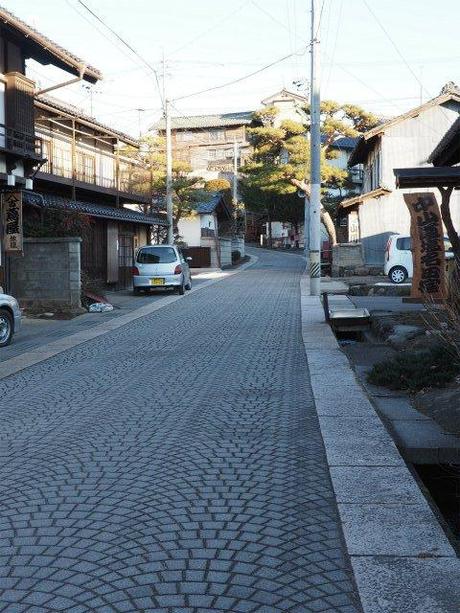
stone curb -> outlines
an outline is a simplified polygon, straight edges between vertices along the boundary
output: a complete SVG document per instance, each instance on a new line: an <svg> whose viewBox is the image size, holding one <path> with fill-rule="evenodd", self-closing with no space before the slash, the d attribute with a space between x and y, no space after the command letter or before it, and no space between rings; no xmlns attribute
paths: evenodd
<svg viewBox="0 0 460 613"><path fill-rule="evenodd" d="M40 347L11 358L0 363L0 380L1 380L38 363L97 337L108 333L136 320L152 313L209 286L222 281L254 265L258 260L258 256L250 256L250 260L237 269L225 272L224 276L216 279L209 279L192 288L185 296L174 295L163 297L151 305L145 305L133 311L97 325L52 342L45 344Z"/></svg>
<svg viewBox="0 0 460 613"><path fill-rule="evenodd" d="M458 610L460 599L460 562L452 546L369 399L355 376L346 356L341 350L331 329L324 321L324 314L320 299L309 295L309 279L305 275L301 280L301 308L303 341L308 362L312 389L345 539L364 613L453 613Z"/></svg>

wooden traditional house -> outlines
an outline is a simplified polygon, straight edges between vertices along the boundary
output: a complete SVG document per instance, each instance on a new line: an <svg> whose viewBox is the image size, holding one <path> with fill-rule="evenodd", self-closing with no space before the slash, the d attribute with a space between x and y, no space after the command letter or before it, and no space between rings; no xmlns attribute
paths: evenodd
<svg viewBox="0 0 460 613"><path fill-rule="evenodd" d="M90 274L118 287L123 287L128 284L134 246L147 242L152 226L158 230L167 225L163 214L152 215L148 197L132 187L133 177L138 170L135 163L124 154L127 147L136 148L138 144L136 140L98 122L82 113L77 109L44 95L47 90L38 91L34 82L26 76L26 60L30 58L45 65L51 64L73 76L51 90L83 79L94 84L103 76L99 71L41 34L8 11L0 7L0 189L13 190L23 199L23 218L34 218L41 209L73 211L91 218L90 230L82 239L82 267ZM0 244L2 255L0 262L0 285L8 289L9 258L14 256L5 254L4 230L0 223Z"/></svg>
<svg viewBox="0 0 460 613"><path fill-rule="evenodd" d="M31 178L39 165L44 161L43 144L40 138L36 136L34 126L34 107L35 83L26 77L26 60L31 58L42 64L51 64L69 73L78 79L83 79L94 84L101 76L98 71L47 38L4 9L0 7L0 189L8 186L22 188L26 186L26 180ZM0 264L0 285L6 287L8 259L5 255L4 229L1 225L0 236L1 259Z"/></svg>
<svg viewBox="0 0 460 613"><path fill-rule="evenodd" d="M138 162L127 154L128 149L134 150L139 147L138 141L130 136L104 125L83 113L77 108L50 97L40 97L35 100L35 127L37 136L41 139L45 161L35 176L33 193L25 194L25 201L38 207L74 211L90 217L91 222L83 235L81 248L82 268L88 275L119 288L130 286L133 254L136 247L150 242L151 232L167 226L165 215L161 213L152 213L151 196L148 187L134 179L143 171Z"/></svg>

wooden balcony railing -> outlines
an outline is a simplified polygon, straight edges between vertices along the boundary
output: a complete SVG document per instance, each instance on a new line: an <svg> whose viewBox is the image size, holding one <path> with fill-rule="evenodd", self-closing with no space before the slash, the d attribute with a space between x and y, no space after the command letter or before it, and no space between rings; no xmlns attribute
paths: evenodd
<svg viewBox="0 0 460 613"><path fill-rule="evenodd" d="M43 142L41 138L34 135L28 134L9 126L0 123L0 149L25 158L42 159L43 157Z"/></svg>

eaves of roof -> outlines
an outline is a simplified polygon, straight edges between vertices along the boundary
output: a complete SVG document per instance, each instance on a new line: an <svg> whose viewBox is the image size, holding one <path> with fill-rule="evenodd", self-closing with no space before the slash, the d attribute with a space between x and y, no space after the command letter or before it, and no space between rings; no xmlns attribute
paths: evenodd
<svg viewBox="0 0 460 613"><path fill-rule="evenodd" d="M171 126L173 130L190 129L197 129L214 128L230 126L247 125L251 124L253 120L252 116L254 111L244 111L242 112L191 116L175 117L171 118ZM165 130L165 119L163 118L155 124L152 128L158 130Z"/></svg>
<svg viewBox="0 0 460 613"><path fill-rule="evenodd" d="M456 120L445 134L429 157L427 161L435 166L451 166L460 162L460 117L456 119Z"/></svg>
<svg viewBox="0 0 460 613"><path fill-rule="evenodd" d="M360 138L350 157L348 165L353 166L359 163L364 163L370 150L372 150L377 138L384 134L389 128L406 120L416 117L430 108L444 104L449 101L453 100L460 103L460 95L454 92L449 92L440 95L415 108L411 109L405 113L395 117L377 126L363 134Z"/></svg>
<svg viewBox="0 0 460 613"><path fill-rule="evenodd" d="M388 194L393 191L388 188L384 187L380 187L371 191L343 200L339 205L340 208L347 208L357 204L361 204L367 200L380 197Z"/></svg>
<svg viewBox="0 0 460 613"><path fill-rule="evenodd" d="M38 61L45 64L51 63L71 73L82 77L91 83L95 83L102 78L102 73L98 70L48 38L9 11L0 6L0 24L8 27L21 37L24 46L29 49L31 56Z"/></svg>
<svg viewBox="0 0 460 613"><path fill-rule="evenodd" d="M99 122L90 116L86 114L79 108L52 97L46 96L40 96L34 100L35 106L46 109L58 110L60 113L64 113L91 127L95 127L108 134L116 137L126 143L135 147L139 147L139 140L125 133L119 131L104 124Z"/></svg>
<svg viewBox="0 0 460 613"><path fill-rule="evenodd" d="M148 225L157 225L166 226L168 225L165 215L148 215L141 212L123 207L113 207L96 203L73 200L51 194L42 194L25 190L23 193L23 203L46 208L62 210L84 214L92 217L122 221Z"/></svg>

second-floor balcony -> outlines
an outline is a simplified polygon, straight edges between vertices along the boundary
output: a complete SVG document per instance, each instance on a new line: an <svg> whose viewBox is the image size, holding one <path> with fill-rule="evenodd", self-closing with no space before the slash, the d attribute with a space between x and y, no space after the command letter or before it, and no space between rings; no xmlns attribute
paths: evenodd
<svg viewBox="0 0 460 613"><path fill-rule="evenodd" d="M43 142L41 138L35 135L25 133L13 127L0 123L0 149L19 158L38 160L43 159Z"/></svg>
<svg viewBox="0 0 460 613"><path fill-rule="evenodd" d="M46 160L39 172L58 178L66 180L70 183L84 184L117 193L130 194L147 198L149 194L149 186L141 180L143 170L135 160L130 160L105 150L94 147L81 146L77 143L73 146L71 141L43 136L43 153Z"/></svg>

